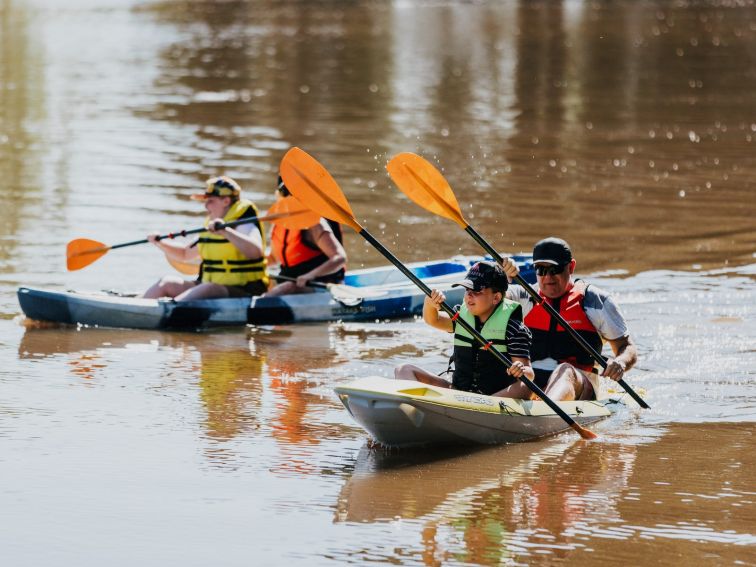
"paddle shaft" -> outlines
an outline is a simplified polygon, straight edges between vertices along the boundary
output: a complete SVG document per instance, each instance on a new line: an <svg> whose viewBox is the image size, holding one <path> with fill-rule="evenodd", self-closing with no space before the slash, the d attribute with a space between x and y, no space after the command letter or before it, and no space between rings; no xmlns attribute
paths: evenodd
<svg viewBox="0 0 756 567"><path fill-rule="evenodd" d="M216 230L235 227L239 225L255 222L263 218L270 220L274 217L278 218L278 215L271 215L267 217L249 217L240 219L226 223L216 223ZM207 231L207 227L206 227L187 230L182 230L174 233L172 232L164 235L156 236L157 241L195 234ZM142 239L129 242L113 245L108 248L114 249L141 244L148 243L149 239Z"/></svg>
<svg viewBox="0 0 756 567"><path fill-rule="evenodd" d="M582 348L598 363L605 369L608 364L607 360L598 352L576 331L563 318L524 278L518 274L514 279L518 284L522 286L533 299L538 304L545 308L548 313L559 322L559 323ZM500 264L503 262L503 257L474 229L468 225L465 230L478 244ZM617 381L624 389L640 406L647 410L650 406L621 378Z"/></svg>
<svg viewBox="0 0 756 567"><path fill-rule="evenodd" d="M364 238L409 279L423 291L427 296L431 296L432 290L367 231L364 227L359 233ZM520 376L519 379L554 411L558 416L583 435L583 428L552 400L533 382L525 376ZM505 356L493 346L472 326L461 318L457 317L455 322L464 328L498 360L508 368L512 365L511 360ZM455 317L456 313L449 305L444 302L439 307L451 317Z"/></svg>
<svg viewBox="0 0 756 567"><path fill-rule="evenodd" d="M313 280L306 282L306 285L312 287L328 289L331 284L327 284L322 282L312 281ZM282 281L292 282L296 282L297 278L286 276L280 275L273 275L274 279Z"/></svg>

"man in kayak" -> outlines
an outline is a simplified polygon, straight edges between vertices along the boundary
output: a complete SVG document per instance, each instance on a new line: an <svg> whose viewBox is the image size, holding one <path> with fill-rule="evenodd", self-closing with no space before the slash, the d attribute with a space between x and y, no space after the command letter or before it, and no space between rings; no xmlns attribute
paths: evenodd
<svg viewBox="0 0 756 567"><path fill-rule="evenodd" d="M185 263L201 260L199 276L196 280L188 281L178 276L165 276L146 291L144 298L172 297L179 301L184 301L201 299L260 295L267 290L269 282L266 266L264 237L258 221L238 225L233 228L215 228L221 224L244 218L257 217L259 212L253 202L241 197L241 189L237 182L225 175L207 180L205 193L192 195L191 199L203 201L208 214L205 224L207 230L199 235L198 239L191 243L182 245L164 240L156 240L157 233L148 235L148 240L157 246L174 262Z"/></svg>
<svg viewBox="0 0 756 567"><path fill-rule="evenodd" d="M602 375L617 382L637 362L637 350L629 335L624 317L611 297L600 289L572 276L576 265L569 243L559 238L551 237L538 241L533 251L539 294L599 353L604 341L608 341L614 353ZM554 400L591 400L600 394L598 373L591 356L550 315L543 306L536 304L523 287L515 285L508 288L507 297L523 305L524 321L533 335L531 355L538 385ZM520 272L512 258L505 258L503 269L509 278L513 278ZM517 388L525 388L521 383Z"/></svg>
<svg viewBox="0 0 756 567"><path fill-rule="evenodd" d="M271 254L268 259L281 265L279 275L294 281L283 281L267 292L266 296L273 296L311 292L315 290L307 285L311 281L326 283L341 283L344 279L347 256L342 244L341 226L337 223L320 217L319 223L304 230L289 230L274 223L271 235ZM290 193L279 175L277 190L282 198L288 198Z"/></svg>
<svg viewBox="0 0 756 567"><path fill-rule="evenodd" d="M526 376L532 380L534 376L529 357L531 335L522 320L522 310L519 304L505 298L508 283L505 274L498 265L481 261L472 266L463 281L453 285L465 287L464 303L459 307L459 317L466 321L491 342L496 349L509 357L513 365L508 369L449 316L439 308L446 298L440 290L432 290L432 295L424 300L423 317L426 323L438 329L454 334L454 369L451 383L443 378L412 364L400 365L395 371L395 378L418 381L442 387L446 387L488 395L514 397L510 390L518 384L517 377ZM521 393L518 397L527 398L529 393Z"/></svg>

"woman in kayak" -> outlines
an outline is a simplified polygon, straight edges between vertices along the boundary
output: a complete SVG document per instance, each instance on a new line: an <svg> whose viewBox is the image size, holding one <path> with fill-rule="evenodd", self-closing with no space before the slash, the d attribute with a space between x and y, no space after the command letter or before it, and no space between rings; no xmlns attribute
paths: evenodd
<svg viewBox="0 0 756 567"><path fill-rule="evenodd" d="M487 262L477 262L468 272L464 280L453 285L465 287L464 303L459 307L459 317L470 324L500 352L508 356L513 363L508 370L494 355L485 349L460 325L439 308L446 298L440 290L433 290L431 296L424 299L423 316L426 323L438 329L454 334L454 369L451 382L412 364L405 364L395 369L395 378L419 381L441 387L447 387L487 395L510 397L519 377L526 376L532 381L534 377L529 354L531 335L523 323L521 305L504 298L509 283L500 266Z"/></svg>
<svg viewBox="0 0 756 567"><path fill-rule="evenodd" d="M318 224L303 230L290 230L274 224L271 235L271 250L270 261L280 264L279 275L295 281L283 281L271 289L265 296L273 296L313 292L313 288L307 286L308 282L314 281L324 283L343 283L347 256L342 244L341 226L337 223L321 218ZM279 175L277 190L281 198L289 198L290 193Z"/></svg>
<svg viewBox="0 0 756 567"><path fill-rule="evenodd" d="M157 233L150 234L147 238L172 260L185 263L201 260L199 278L190 282L178 276L165 276L146 291L144 298L172 297L179 301L184 301L201 299L260 295L267 290L269 282L266 266L264 237L258 220L233 227L215 228L221 224L244 218L257 217L258 211L254 203L241 197L241 189L237 182L225 175L208 179L204 193L192 195L191 199L203 201L208 214L205 224L207 230L201 233L197 240L184 246L165 240L156 240Z"/></svg>

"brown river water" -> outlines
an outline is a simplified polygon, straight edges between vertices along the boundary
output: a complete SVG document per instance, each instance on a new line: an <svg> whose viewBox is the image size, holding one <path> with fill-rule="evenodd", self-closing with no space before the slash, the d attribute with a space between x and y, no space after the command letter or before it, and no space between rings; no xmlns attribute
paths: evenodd
<svg viewBox="0 0 756 567"><path fill-rule="evenodd" d="M429 565L756 565L756 495L754 437L756 410L756 7L751 1L684 2L281 1L0 0L0 455L1 565L301 565L358 564ZM538 442L466 451L432 450L385 452L373 448L331 389L365 375L391 376L393 366L410 360L440 370L446 364L450 340L416 320L177 333L83 328L32 328L21 319L16 288L143 290L170 268L154 248L140 245L113 251L82 271L65 271L65 244L82 236L112 244L199 225L202 209L188 198L208 176L227 173L264 209L271 205L278 162L293 144L315 155L339 181L360 222L403 260L414 261L480 252L463 230L410 204L384 173L386 160L403 150L421 153L441 166L471 224L504 252L528 251L539 238L556 233L573 243L580 273L614 294L624 309L641 357L627 379L652 406L648 411L629 403L595 429L601 440L586 443L570 433ZM357 234L345 237L352 269L385 263Z"/></svg>

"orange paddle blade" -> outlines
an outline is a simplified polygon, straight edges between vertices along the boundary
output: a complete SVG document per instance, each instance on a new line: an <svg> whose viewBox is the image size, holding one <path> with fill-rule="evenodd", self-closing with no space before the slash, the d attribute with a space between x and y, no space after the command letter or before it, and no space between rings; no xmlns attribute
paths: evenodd
<svg viewBox="0 0 756 567"><path fill-rule="evenodd" d="M349 203L336 182L325 168L319 162L298 147L293 147L283 157L280 168L280 172L286 186L302 205L316 212L321 216L347 225L359 233L363 229L355 219Z"/></svg>
<svg viewBox="0 0 756 567"><path fill-rule="evenodd" d="M200 263L183 262L173 259L166 255L166 259L171 266L179 272L185 275L193 276L197 276L199 273Z"/></svg>
<svg viewBox="0 0 756 567"><path fill-rule="evenodd" d="M457 200L449 184L441 173L429 162L420 156L412 153L401 153L391 159L387 165L387 169L393 181L413 202L435 214L452 220L463 228L467 228L468 224L463 217Z"/></svg>
<svg viewBox="0 0 756 567"><path fill-rule="evenodd" d="M67 261L67 270L72 271L81 269L89 265L107 253L111 248L103 243L88 239L81 238L70 241L67 245L66 253Z"/></svg>
<svg viewBox="0 0 756 567"><path fill-rule="evenodd" d="M592 431L585 428L576 423L573 429L575 429L583 439L588 440L593 440L598 438L598 435Z"/></svg>
<svg viewBox="0 0 756 567"><path fill-rule="evenodd" d="M269 220L288 230L304 230L313 226L319 222L321 218L319 214L307 208L293 196L281 197L270 207L266 214ZM261 220L266 220L263 216Z"/></svg>

